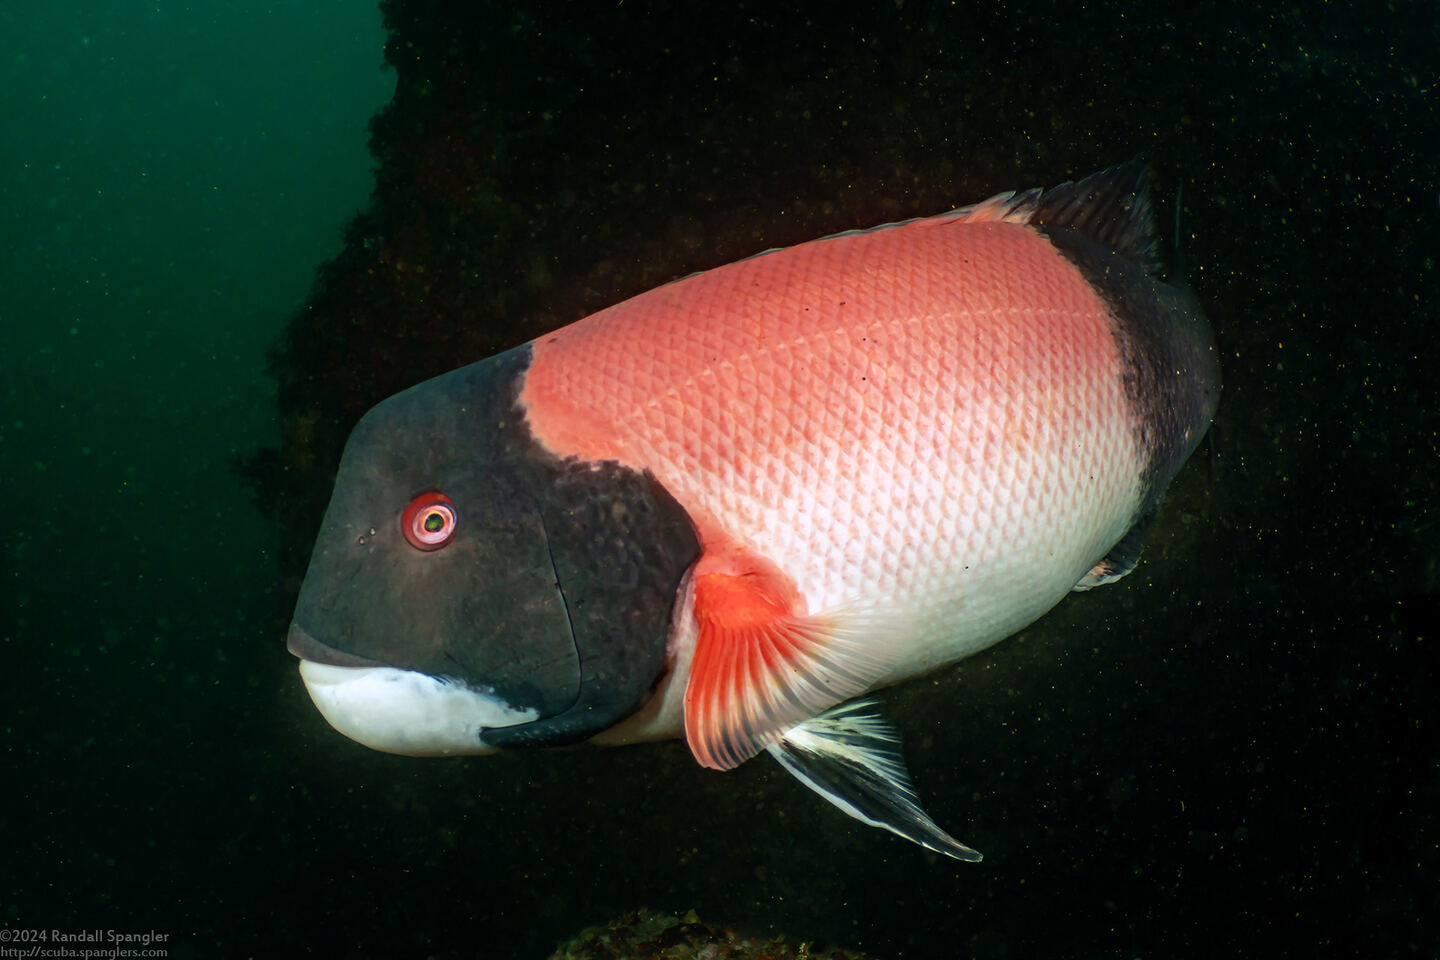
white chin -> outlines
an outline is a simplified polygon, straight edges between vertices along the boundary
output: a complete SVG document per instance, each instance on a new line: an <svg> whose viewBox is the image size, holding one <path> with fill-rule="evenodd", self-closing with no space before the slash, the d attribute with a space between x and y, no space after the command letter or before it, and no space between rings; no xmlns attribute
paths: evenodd
<svg viewBox="0 0 1440 960"><path fill-rule="evenodd" d="M412 756L432 756L493 753L496 749L481 743L480 734L486 728L512 726L538 719L538 711L515 709L495 695L420 673L389 667L342 667L300 660L299 673L312 700L325 719L340 733L374 750Z"/></svg>

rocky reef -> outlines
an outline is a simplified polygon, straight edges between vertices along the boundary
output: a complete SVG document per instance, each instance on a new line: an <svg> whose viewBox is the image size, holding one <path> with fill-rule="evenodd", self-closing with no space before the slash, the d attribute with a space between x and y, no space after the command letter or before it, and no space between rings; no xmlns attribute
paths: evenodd
<svg viewBox="0 0 1440 960"><path fill-rule="evenodd" d="M728 929L721 929L700 920L692 910L680 918L642 909L620 916L605 926L588 928L573 939L559 946L547 960L876 960L872 955L836 948L822 948L807 942L796 943L784 937L765 938L747 937Z"/></svg>

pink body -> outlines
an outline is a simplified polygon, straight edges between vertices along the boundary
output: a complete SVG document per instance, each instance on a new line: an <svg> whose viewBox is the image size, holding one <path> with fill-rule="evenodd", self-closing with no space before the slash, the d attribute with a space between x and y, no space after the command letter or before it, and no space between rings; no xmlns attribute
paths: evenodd
<svg viewBox="0 0 1440 960"><path fill-rule="evenodd" d="M882 626L866 639L885 663L871 687L880 687L973 653L1031 622L1060 600L1134 521L1146 451L1136 449L1136 415L1125 401L1115 324L1104 301L1043 233L989 200L966 211L805 243L689 277L639 296L536 340L521 396L529 427L542 445L557 456L612 461L651 471L691 514L705 549L696 574L762 560L785 582L798 614L854 613L859 622Z"/></svg>

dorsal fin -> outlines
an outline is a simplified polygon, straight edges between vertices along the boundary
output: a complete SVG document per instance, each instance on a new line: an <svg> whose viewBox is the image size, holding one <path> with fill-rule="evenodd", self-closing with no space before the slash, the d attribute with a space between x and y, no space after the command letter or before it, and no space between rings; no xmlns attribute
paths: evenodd
<svg viewBox="0 0 1440 960"><path fill-rule="evenodd" d="M1074 230L1139 265L1149 274L1158 276L1162 270L1148 187L1150 168L1145 161L1138 159L1097 172L1077 182L1067 182L1045 190L1037 188L1001 193L979 202L935 215L915 218L833 233L810 242L823 242L918 224L941 225L954 223L1005 222ZM761 251L744 260L766 256L787 248L774 248ZM706 271L696 271L670 282L685 281Z"/></svg>
<svg viewBox="0 0 1440 960"><path fill-rule="evenodd" d="M1075 182L1069 182L1047 189L1042 193L1030 222L1053 229L1069 229L1081 234L1139 265L1150 275L1158 276L1162 270L1155 224L1149 197L1150 168L1145 161L1137 159L1098 172Z"/></svg>

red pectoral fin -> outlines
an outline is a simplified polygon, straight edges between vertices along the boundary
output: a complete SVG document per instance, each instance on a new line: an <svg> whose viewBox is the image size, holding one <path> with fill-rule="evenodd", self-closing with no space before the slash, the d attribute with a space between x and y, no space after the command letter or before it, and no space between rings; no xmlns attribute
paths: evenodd
<svg viewBox="0 0 1440 960"><path fill-rule="evenodd" d="M685 696L686 740L701 766L729 770L755 755L792 727L867 689L883 670L884 663L869 654L847 626L844 615L796 615L781 585L765 574L704 573L695 578L694 608L699 632Z"/></svg>

